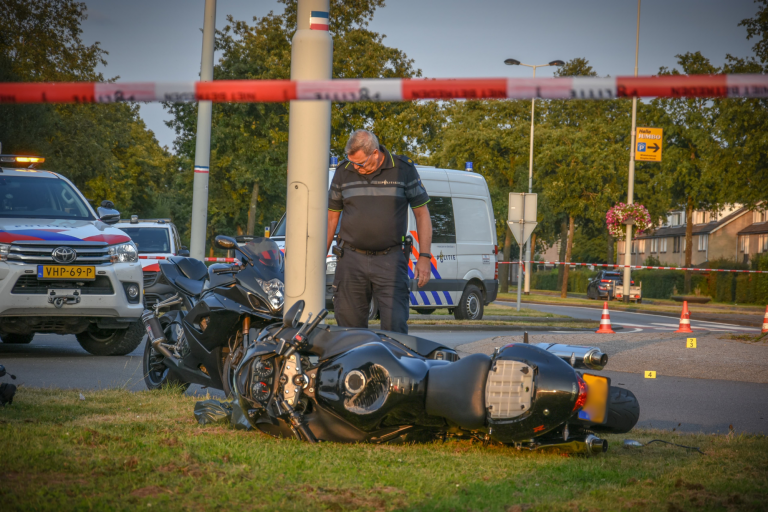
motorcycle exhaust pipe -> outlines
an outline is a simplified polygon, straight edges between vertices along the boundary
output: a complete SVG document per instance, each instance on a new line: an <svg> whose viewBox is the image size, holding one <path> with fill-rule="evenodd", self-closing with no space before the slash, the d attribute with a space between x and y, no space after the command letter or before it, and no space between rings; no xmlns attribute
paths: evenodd
<svg viewBox="0 0 768 512"><path fill-rule="evenodd" d="M172 362L177 363L177 359L173 355L163 344L167 342L162 326L160 323L158 318L154 312L146 309L141 318L142 321L147 331L150 342L155 350L160 353Z"/></svg>
<svg viewBox="0 0 768 512"><path fill-rule="evenodd" d="M607 364L609 356L596 347L579 346L573 345L540 343L536 346L554 354L567 362L576 368L595 370L602 370Z"/></svg>

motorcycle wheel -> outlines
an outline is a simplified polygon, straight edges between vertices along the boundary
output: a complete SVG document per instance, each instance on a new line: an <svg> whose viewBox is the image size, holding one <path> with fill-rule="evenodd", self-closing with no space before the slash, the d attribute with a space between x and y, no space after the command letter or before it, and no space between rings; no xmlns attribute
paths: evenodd
<svg viewBox="0 0 768 512"><path fill-rule="evenodd" d="M595 425L588 428L597 433L605 433L620 434L629 432L636 424L639 418L640 409L638 400L630 390L615 386L610 386L609 401L606 424L600 425Z"/></svg>
<svg viewBox="0 0 768 512"><path fill-rule="evenodd" d="M181 392L185 391L191 384L182 380L163 363L164 356L154 350L147 336L144 336L145 343L145 347L143 359L143 371L145 384L149 390L155 390L164 389L172 387L176 388ZM164 321L164 316L159 319L165 330L169 321Z"/></svg>

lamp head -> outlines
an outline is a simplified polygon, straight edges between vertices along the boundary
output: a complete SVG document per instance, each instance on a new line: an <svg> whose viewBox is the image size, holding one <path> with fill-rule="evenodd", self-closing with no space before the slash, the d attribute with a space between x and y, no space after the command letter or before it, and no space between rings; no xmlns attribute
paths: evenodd
<svg viewBox="0 0 768 512"><path fill-rule="evenodd" d="M507 65L520 65L520 61L517 61L519 60L508 58L510 59L507 59L503 62Z"/></svg>
<svg viewBox="0 0 768 512"><path fill-rule="evenodd" d="M564 64L565 63L561 60L556 60L549 62L549 65L552 66L563 66Z"/></svg>

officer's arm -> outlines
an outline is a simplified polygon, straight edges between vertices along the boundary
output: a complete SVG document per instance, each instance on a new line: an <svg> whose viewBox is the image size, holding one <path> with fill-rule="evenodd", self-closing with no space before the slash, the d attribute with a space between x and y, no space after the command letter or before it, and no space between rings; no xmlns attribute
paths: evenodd
<svg viewBox="0 0 768 512"><path fill-rule="evenodd" d="M336 230L341 212L337 211L329 210L328 213L328 221L327 242L326 255L330 249ZM431 224L430 226L430 241L431 239Z"/></svg>
<svg viewBox="0 0 768 512"><path fill-rule="evenodd" d="M427 205L423 205L412 210L415 216L419 247L419 253L431 253L432 231L432 224ZM423 257L419 257L416 266L416 274L415 276L418 280L418 286L422 287L430 280L430 259Z"/></svg>

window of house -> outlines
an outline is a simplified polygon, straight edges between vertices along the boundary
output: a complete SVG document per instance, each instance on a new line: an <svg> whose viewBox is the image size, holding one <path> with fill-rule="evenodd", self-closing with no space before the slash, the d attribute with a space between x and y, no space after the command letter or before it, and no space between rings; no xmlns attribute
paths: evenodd
<svg viewBox="0 0 768 512"><path fill-rule="evenodd" d="M764 253L768 252L768 234L760 234L758 240L758 252L763 253Z"/></svg>
<svg viewBox="0 0 768 512"><path fill-rule="evenodd" d="M666 253L667 251L667 238L663 238L659 239L659 253Z"/></svg>
<svg viewBox="0 0 768 512"><path fill-rule="evenodd" d="M703 224L704 222L705 212L699 211L695 211L693 215L693 223L696 224Z"/></svg>
<svg viewBox="0 0 768 512"><path fill-rule="evenodd" d="M740 252L747 254L749 253L749 235L743 235L739 237L739 248Z"/></svg>
<svg viewBox="0 0 768 512"><path fill-rule="evenodd" d="M638 240L638 253L640 254L644 254L645 252L645 244L646 240Z"/></svg>
<svg viewBox="0 0 768 512"><path fill-rule="evenodd" d="M634 239L631 243L631 254L636 254L637 252L637 241L635 240Z"/></svg>
<svg viewBox="0 0 768 512"><path fill-rule="evenodd" d="M681 251L681 237L678 236L673 238L673 253L680 253Z"/></svg>
<svg viewBox="0 0 768 512"><path fill-rule="evenodd" d="M705 251L707 250L708 240L708 234L702 234L698 236L698 251Z"/></svg>
<svg viewBox="0 0 768 512"><path fill-rule="evenodd" d="M654 238L650 240L650 252L653 253L657 253L658 251L658 243L659 239Z"/></svg>
<svg viewBox="0 0 768 512"><path fill-rule="evenodd" d="M766 212L764 211L754 211L753 214L753 223L758 223L765 222L766 220Z"/></svg>
<svg viewBox="0 0 768 512"><path fill-rule="evenodd" d="M681 224L681 215L678 211L674 213L668 215L668 224L671 226L676 226Z"/></svg>

